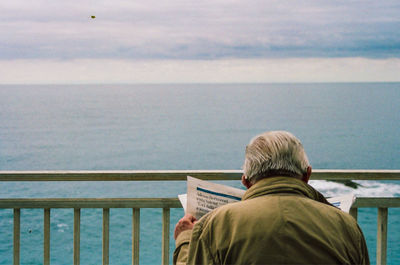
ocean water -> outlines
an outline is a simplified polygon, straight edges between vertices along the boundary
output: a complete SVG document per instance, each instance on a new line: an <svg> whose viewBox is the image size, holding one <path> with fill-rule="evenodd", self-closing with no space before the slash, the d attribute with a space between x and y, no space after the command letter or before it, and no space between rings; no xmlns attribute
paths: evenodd
<svg viewBox="0 0 400 265"><path fill-rule="evenodd" d="M104 85L0 85L0 170L111 170L206 169L240 169L243 163L244 147L253 136L268 130L289 130L301 139L314 169L400 169L400 83L337 83L331 84L276 84ZM173 197L185 192L185 183L120 182L93 183L89 182L0 183L0 198L35 197ZM73 209L51 209L51 264L72 264ZM21 226L21 264L42 264L43 210L22 209ZM111 209L110 264L131 264L131 211L127 209ZM161 209L143 209L141 215L140 264L161 264ZM101 237L102 209L83 209L81 219L81 264L101 264ZM337 183L322 181L310 181L312 185L328 196L353 192L358 196L400 196L400 183L395 181L376 182L358 181L363 186L355 190ZM12 230L13 214L11 209L0 209L0 264L12 264ZM400 209L389 209L388 265L400 264ZM365 234L372 263L375 263L376 235L376 209L359 209L359 223ZM184 212L180 209L171 209L171 233L174 225ZM240 187L240 183L228 182L232 186ZM171 235L171 252L175 248Z"/></svg>

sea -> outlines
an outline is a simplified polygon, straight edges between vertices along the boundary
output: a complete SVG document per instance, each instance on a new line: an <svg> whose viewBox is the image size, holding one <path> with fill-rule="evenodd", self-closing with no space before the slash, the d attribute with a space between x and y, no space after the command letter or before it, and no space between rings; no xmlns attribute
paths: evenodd
<svg viewBox="0 0 400 265"><path fill-rule="evenodd" d="M294 83L262 84L142 84L52 85L0 85L0 170L188 170L241 169L243 163L245 146L253 136L269 130L288 130L301 140L314 169L400 169L400 83ZM143 181L133 182L0 182L0 198L87 198L174 197L187 191L185 181L172 183ZM43 209L21 209L21 264L43 264ZM73 209L51 209L51 264L73 264ZM81 264L102 264L102 209L81 209ZM131 264L131 209L110 209L110 264ZM161 209L141 209L140 264L161 264ZM356 181L361 187L354 189L335 182L311 180L310 184L327 196L352 193L360 197L400 197L400 181ZM12 264L13 209L0 209L0 265ZM388 221L388 265L400 264L400 209L390 207ZM376 262L377 209L360 208L358 218L366 239L372 265ZM174 248L173 227L183 214L183 209L171 209L171 263ZM241 187L240 181L228 181L227 185Z"/></svg>

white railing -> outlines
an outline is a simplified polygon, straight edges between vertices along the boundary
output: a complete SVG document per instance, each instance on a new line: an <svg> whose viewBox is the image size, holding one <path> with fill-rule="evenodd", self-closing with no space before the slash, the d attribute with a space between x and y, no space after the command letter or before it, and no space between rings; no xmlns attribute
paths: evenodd
<svg viewBox="0 0 400 265"><path fill-rule="evenodd" d="M9 208L14 209L13 254L13 265L20 265L20 209L29 208L38 208L43 209L44 217L44 225L43 264L50 264L50 210L56 208L70 208L74 210L73 259L75 265L80 264L80 214L82 208L103 208L103 234L102 255L103 264L109 264L109 228L110 208L132 208L132 264L139 264L140 208L162 208L162 264L169 264L170 208L181 208L178 198L102 198L98 199L84 198L31 198L27 199L5 198L0 200L0 208ZM186 180L187 175L207 180L240 180L242 172L238 170L182 170L178 171L0 171L0 181L169 181ZM377 248L376 257L378 265L385 265L387 254L387 238L388 208L400 207L400 198L358 198L349 213L357 219L358 208L366 207L371 208L378 208L377 233ZM400 170L313 170L312 180L400 180Z"/></svg>

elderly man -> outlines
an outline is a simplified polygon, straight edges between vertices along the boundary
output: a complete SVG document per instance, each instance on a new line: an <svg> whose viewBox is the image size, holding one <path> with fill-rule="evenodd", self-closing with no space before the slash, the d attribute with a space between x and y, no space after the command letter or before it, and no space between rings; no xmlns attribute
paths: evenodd
<svg viewBox="0 0 400 265"><path fill-rule="evenodd" d="M176 249L174 253L174 264L362 264L369 264L368 252L363 234L356 222L350 215L330 205L320 193L307 184L311 174L311 168L302 145L298 139L290 133L282 131L272 131L260 135L252 139L246 149L242 180L243 185L248 189L243 197L241 202L233 203L218 208L197 220L191 214L186 214L177 224L175 228Z"/></svg>

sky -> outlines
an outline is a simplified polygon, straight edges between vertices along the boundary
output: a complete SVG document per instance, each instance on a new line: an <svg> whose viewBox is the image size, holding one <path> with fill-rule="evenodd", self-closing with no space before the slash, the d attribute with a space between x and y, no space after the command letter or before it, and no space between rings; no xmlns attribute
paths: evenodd
<svg viewBox="0 0 400 265"><path fill-rule="evenodd" d="M267 0L167 0L98 0L94 1L80 0L0 0L0 84L62 83L176 83L305 82L355 82L400 81L400 0L373 1L365 0L361 1Z"/></svg>

